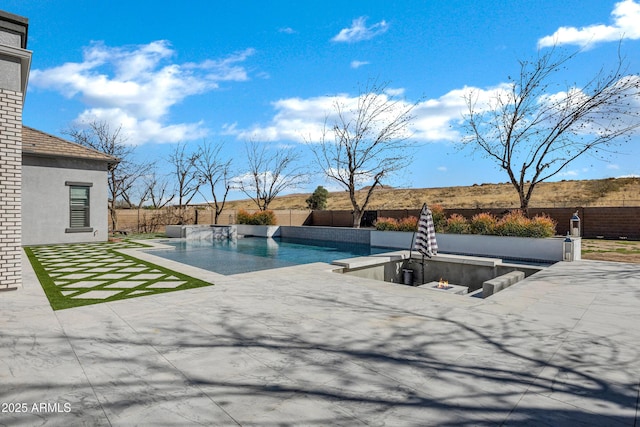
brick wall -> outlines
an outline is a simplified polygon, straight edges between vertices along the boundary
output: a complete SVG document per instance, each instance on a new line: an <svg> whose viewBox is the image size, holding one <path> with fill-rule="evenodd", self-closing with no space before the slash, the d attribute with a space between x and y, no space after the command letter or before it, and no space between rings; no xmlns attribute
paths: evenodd
<svg viewBox="0 0 640 427"><path fill-rule="evenodd" d="M4 290L16 288L21 285L21 162L22 140L22 93L0 88L0 290Z"/></svg>

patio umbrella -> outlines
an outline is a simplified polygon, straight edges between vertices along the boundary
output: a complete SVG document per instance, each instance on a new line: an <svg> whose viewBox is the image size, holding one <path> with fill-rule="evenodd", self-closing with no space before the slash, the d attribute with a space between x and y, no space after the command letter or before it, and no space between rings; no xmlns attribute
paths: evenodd
<svg viewBox="0 0 640 427"><path fill-rule="evenodd" d="M413 248L419 252L424 256L431 257L437 254L438 248L434 223L432 213L425 203L422 208L418 223L418 229L415 235L415 242Z"/></svg>

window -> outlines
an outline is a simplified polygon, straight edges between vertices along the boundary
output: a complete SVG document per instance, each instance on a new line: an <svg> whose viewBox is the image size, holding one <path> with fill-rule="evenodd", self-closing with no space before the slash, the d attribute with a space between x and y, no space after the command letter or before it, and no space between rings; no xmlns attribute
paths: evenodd
<svg viewBox="0 0 640 427"><path fill-rule="evenodd" d="M69 228L65 231L70 232L88 232L93 231L90 225L90 187L93 185L89 183L75 183L67 182L66 184L70 189L70 196L69 200L70 212L70 219Z"/></svg>

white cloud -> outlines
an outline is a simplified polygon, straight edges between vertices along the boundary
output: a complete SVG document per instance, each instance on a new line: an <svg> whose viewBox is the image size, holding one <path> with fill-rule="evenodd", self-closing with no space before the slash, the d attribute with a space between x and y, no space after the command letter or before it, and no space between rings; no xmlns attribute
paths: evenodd
<svg viewBox="0 0 640 427"><path fill-rule="evenodd" d="M346 114L357 109L358 97L346 94L305 98L287 98L272 102L274 113L272 119L265 123L259 123L246 127L239 126L237 122L223 125L223 132L228 135L235 135L238 139L264 141L282 141L303 143L320 141L326 124L329 132L335 117L335 104L341 105ZM512 86L508 83L501 83L495 86L486 88L464 87L452 90L437 98L427 99L416 104L412 112L414 117L410 126L411 139L418 142L460 142L464 137L460 128L464 117L468 112L467 98L471 96L474 103L474 112L479 113L489 111L498 105L512 102ZM571 93L573 97L567 101L567 92L560 92L543 96L537 101L560 105L564 102L575 101L581 97L579 90L574 89ZM380 96L382 101L393 98L398 101L399 108L406 108L410 105L408 101L395 98L404 94L404 88L388 89ZM636 116L627 117L622 114L615 115L618 126L628 125ZM581 132L596 132L599 121L592 118L592 125L582 124ZM632 105L631 110L636 111L640 106L638 100L629 100ZM608 123L608 129L615 125Z"/></svg>
<svg viewBox="0 0 640 427"><path fill-rule="evenodd" d="M249 188L255 187L255 177L249 172L248 172L232 177L229 181L232 189L238 190L242 188L248 189ZM270 171L266 171L263 173L258 175L258 179L260 180L260 184L273 181L273 173ZM259 186L262 187L262 185Z"/></svg>
<svg viewBox="0 0 640 427"><path fill-rule="evenodd" d="M442 172L446 172L448 170L446 166L439 166L441 167L437 167L437 170Z"/></svg>
<svg viewBox="0 0 640 427"><path fill-rule="evenodd" d="M569 44L576 45L583 47L589 47L597 43L604 42L618 41L622 39L640 39L640 4L633 0L624 0L615 4L611 14L613 23L611 25L595 24L579 28L573 27L561 27L553 34L539 39L538 44L538 48Z"/></svg>
<svg viewBox="0 0 640 427"><path fill-rule="evenodd" d="M82 63L71 62L47 69L31 71L30 84L35 87L57 91L67 98L76 97L88 107L76 119L77 124L95 119L107 121L114 126L121 126L131 144L140 144L146 142L174 142L198 138L207 134L202 122L172 124L167 122L167 116L171 108L190 96L207 92L218 88L220 81L248 81L247 71L240 65L255 53L253 49L248 49L218 60L206 60L200 63L177 64L170 61L175 53L167 41L162 40L143 45L116 47L109 47L99 42L93 43L84 49Z"/></svg>
<svg viewBox="0 0 640 427"><path fill-rule="evenodd" d="M194 123L164 124L158 121L151 119L141 119L128 113L128 112L118 108L97 108L86 110L79 115L74 122L76 126L80 127L94 121L105 122L122 127L122 134L125 135L127 143L133 145L139 145L146 142L161 143L175 143L203 138L207 135L207 129L203 128L204 123L201 121Z"/></svg>
<svg viewBox="0 0 640 427"><path fill-rule="evenodd" d="M376 36L385 33L388 29L388 24L383 20L368 27L366 25L367 17L362 16L353 20L351 27L342 29L338 34L331 39L330 41L352 43L371 39Z"/></svg>
<svg viewBox="0 0 640 427"><path fill-rule="evenodd" d="M279 100L272 103L276 113L269 125L256 125L248 129L239 129L236 124L224 125L225 133L235 135L240 139L266 141L274 141L279 140L303 142L307 139L315 140L321 136L323 123L326 117L333 109L334 101L349 101L348 95L339 95L334 97L324 96L305 99L299 98L291 98Z"/></svg>
<svg viewBox="0 0 640 427"><path fill-rule="evenodd" d="M358 98L344 94L339 94L334 96L326 96L314 97L306 99L296 98L283 99L272 103L276 111L271 123L265 126L256 125L248 129L240 130L235 124L224 126L227 133L235 135L239 138L266 141L284 140L302 142L319 141L323 134L325 123L331 124L335 119L335 106L339 104L346 117L357 109ZM385 94L379 95L381 103L389 99ZM408 107L406 103L400 101L398 108Z"/></svg>
<svg viewBox="0 0 640 427"><path fill-rule="evenodd" d="M403 88L387 88L385 91L386 94L392 97L398 96L402 96L405 92L405 89Z"/></svg>
<svg viewBox="0 0 640 427"><path fill-rule="evenodd" d="M479 112L491 108L491 100L503 93L509 87L503 84L487 89L474 88L466 86L460 89L455 89L445 94L439 98L426 100L418 104L414 110L413 138L423 141L459 141L463 138L455 126L461 122L463 115L467 113L468 109L465 97L472 93L476 103L476 111Z"/></svg>
<svg viewBox="0 0 640 427"><path fill-rule="evenodd" d="M227 81L245 81L249 79L245 68L236 64L244 62L255 53L255 49L249 48L243 51L237 52L221 60L206 60L200 63L187 63L182 67L186 69L195 69L202 70L206 73L202 76L210 82Z"/></svg>
<svg viewBox="0 0 640 427"><path fill-rule="evenodd" d="M283 28L279 28L278 31L279 32L287 34L296 34L297 32L297 31L290 27L281 27Z"/></svg>
<svg viewBox="0 0 640 427"><path fill-rule="evenodd" d="M362 66L367 65L370 63L367 61L363 61L353 60L355 61L351 61L350 66L351 68L356 69L361 67Z"/></svg>
<svg viewBox="0 0 640 427"><path fill-rule="evenodd" d="M605 167L608 169L615 170L619 170L620 168L620 166L616 164L609 164Z"/></svg>
<svg viewBox="0 0 640 427"><path fill-rule="evenodd" d="M223 127L225 133L244 140L310 142L319 141L322 136L325 122L330 126L335 118L335 104L342 105L345 112L357 110L358 97L345 94L305 98L286 98L271 103L276 112L268 124L256 124L247 128L240 128L237 123L227 124ZM448 92L439 98L426 100L417 104L413 110L414 118L410 131L412 139L424 142L447 141L459 141L461 136L454 126L458 124L467 108L464 96L470 92L474 93L478 100L477 110L488 108L490 98L506 89L506 85L500 85L492 88L482 89L466 87ZM393 89L380 96L382 101L388 100L390 95L403 95L404 89ZM398 108L407 108L409 105L407 101L399 100Z"/></svg>
<svg viewBox="0 0 640 427"><path fill-rule="evenodd" d="M640 105L640 97L636 88L640 86L640 76L628 75L617 80L611 87L614 92L619 90L620 96L612 95L581 118L580 122L575 124L571 131L579 134L602 135L617 131L621 131L626 128L632 128L638 124ZM574 87L567 90L541 96L537 101L541 104L546 104L548 108L560 112L578 109L589 99L590 95L579 88ZM640 134L640 129L630 129L632 134Z"/></svg>

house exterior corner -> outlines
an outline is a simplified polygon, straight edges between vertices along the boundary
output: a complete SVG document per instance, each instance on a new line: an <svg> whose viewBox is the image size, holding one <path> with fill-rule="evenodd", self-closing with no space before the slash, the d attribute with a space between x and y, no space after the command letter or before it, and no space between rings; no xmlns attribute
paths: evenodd
<svg viewBox="0 0 640 427"><path fill-rule="evenodd" d="M108 212L107 163L84 159L47 158L31 156L23 154L22 189L22 244L26 246L31 245L92 242L106 241L108 237Z"/></svg>

